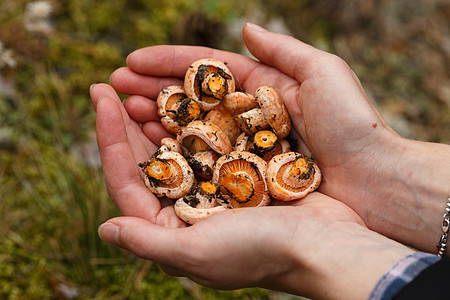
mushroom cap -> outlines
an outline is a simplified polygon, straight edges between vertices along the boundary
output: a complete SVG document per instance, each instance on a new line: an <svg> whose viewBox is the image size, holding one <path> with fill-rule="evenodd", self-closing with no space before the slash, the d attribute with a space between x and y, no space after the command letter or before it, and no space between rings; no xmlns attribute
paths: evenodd
<svg viewBox="0 0 450 300"><path fill-rule="evenodd" d="M164 151L155 157L155 159L162 161L170 165L170 173L168 177L164 171L163 181L152 178L146 174L145 179L145 184L152 193L159 197L167 196L168 198L177 199L188 194L190 191L194 182L194 173L184 157L180 153L172 151ZM141 163L141 167L145 166L145 163Z"/></svg>
<svg viewBox="0 0 450 300"><path fill-rule="evenodd" d="M227 210L227 207L223 206L217 206L209 208L197 208L192 206L185 202L185 197L178 199L174 205L174 209L177 216L185 222L191 225L203 220L210 216Z"/></svg>
<svg viewBox="0 0 450 300"><path fill-rule="evenodd" d="M248 93L236 91L237 92L230 93L224 96L222 103L223 107L233 116L243 113L251 109L258 107L258 104L254 96Z"/></svg>
<svg viewBox="0 0 450 300"><path fill-rule="evenodd" d="M170 86L163 89L159 94L156 101L158 109L157 111L158 115L161 119L161 123L167 131L175 135L178 133L180 126L183 126L196 119L200 116L200 108L197 102L187 97L182 86Z"/></svg>
<svg viewBox="0 0 450 300"><path fill-rule="evenodd" d="M177 140L167 137L161 139L161 147L162 151L173 151L182 154L182 151L181 146Z"/></svg>
<svg viewBox="0 0 450 300"><path fill-rule="evenodd" d="M243 132L236 138L235 146L234 147L234 151L247 151L248 149L247 147L249 136L247 133Z"/></svg>
<svg viewBox="0 0 450 300"><path fill-rule="evenodd" d="M177 139L186 152L187 152L191 155L196 154L197 150L193 153L189 149L189 147L193 141L200 139L203 144L204 144L204 148L198 150L208 150L206 146L220 154L224 154L228 153L232 151L231 143L229 138L218 126L211 123L200 120L195 120L197 121L193 121L186 126L182 127L177 137Z"/></svg>
<svg viewBox="0 0 450 300"><path fill-rule="evenodd" d="M182 86L173 86L169 86L161 90L157 98L156 103L158 108L157 112L159 117L167 116L168 110L173 110L176 103L187 97Z"/></svg>
<svg viewBox="0 0 450 300"><path fill-rule="evenodd" d="M255 98L259 105L265 118L280 140L287 137L291 129L291 121L289 115L285 106L279 95L272 87L266 86L262 86L256 90L255 94Z"/></svg>
<svg viewBox="0 0 450 300"><path fill-rule="evenodd" d="M177 135L180 130L180 127L178 123L168 116L163 116L160 121L163 127L170 133L174 135Z"/></svg>
<svg viewBox="0 0 450 300"><path fill-rule="evenodd" d="M250 135L256 132L264 129L269 128L269 124L263 113L262 108L254 108L235 116L234 119L242 131Z"/></svg>
<svg viewBox="0 0 450 300"><path fill-rule="evenodd" d="M289 201L303 198L309 193L318 188L321 182L321 172L316 163L315 163L305 156L296 152L289 152L274 156L269 162L267 166L267 178L268 188L271 196L282 201Z"/></svg>
<svg viewBox="0 0 450 300"><path fill-rule="evenodd" d="M272 143L273 147L270 147L271 143L262 148L255 143L255 139L267 136L269 139L266 141L271 142L277 137L270 131L262 130L264 131L259 131L252 135L250 135L243 133L237 137L236 142L234 148L235 151L248 151L256 154L262 158L267 162L274 156L283 153L290 152L290 144L286 139L278 140L273 144ZM266 132L271 134L265 134Z"/></svg>
<svg viewBox="0 0 450 300"><path fill-rule="evenodd" d="M230 70L223 62L209 58L204 58L196 61L190 65L185 75L184 84L184 89L188 97L197 101L201 107L203 111L209 111L221 103L222 98L225 94L235 92L235 80ZM226 90L219 89L220 91L219 95L215 97L205 94L203 91L204 86L203 82L204 76L208 79L214 79L208 74L213 74L216 73L221 76L226 84Z"/></svg>
<svg viewBox="0 0 450 300"><path fill-rule="evenodd" d="M234 151L229 154L221 156L217 161L214 167L212 182L219 184L221 188L222 196L218 201L222 204L232 208L243 207L252 207L268 205L271 200L267 190L266 173L267 163L255 154L245 151Z"/></svg>
<svg viewBox="0 0 450 300"><path fill-rule="evenodd" d="M223 106L219 106L219 107L212 110L207 113L204 118L204 121L212 123L216 125L229 137L231 144L234 144L236 140L236 137L240 135L241 130L237 123L235 122L233 117Z"/></svg>
<svg viewBox="0 0 450 300"><path fill-rule="evenodd" d="M212 176L212 172L215 161L221 156L213 150L207 150L205 151L200 151L191 156L187 157L187 161L193 170L196 178L203 180L211 180Z"/></svg>
<svg viewBox="0 0 450 300"><path fill-rule="evenodd" d="M191 122L192 121L200 117L201 111L200 107L196 101L191 98L185 98L180 101L174 106L174 111L172 111L170 115L180 126L184 126Z"/></svg>

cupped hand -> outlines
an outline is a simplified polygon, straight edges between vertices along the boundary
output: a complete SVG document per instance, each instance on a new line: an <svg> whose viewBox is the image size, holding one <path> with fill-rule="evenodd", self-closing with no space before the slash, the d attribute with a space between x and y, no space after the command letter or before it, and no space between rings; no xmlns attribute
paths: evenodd
<svg viewBox="0 0 450 300"><path fill-rule="evenodd" d="M203 285L218 289L233 289L256 286L308 296L317 299L325 298L356 299L366 298L377 281L392 264L412 251L367 229L357 214L342 203L317 192L309 195L301 201L294 201L288 206L233 209L212 216L190 227L174 229L156 225L142 218L128 217L120 217L109 220L98 229L102 239L131 251L139 256L159 263L168 274L176 276L185 276ZM352 288L348 288L348 282L352 282ZM372 259L376 254L381 258Z"/></svg>
<svg viewBox="0 0 450 300"><path fill-rule="evenodd" d="M345 62L334 55L321 51L288 36L271 33L253 25L248 25L244 28L243 37L248 49L259 61L237 54L201 47L175 46L157 46L140 49L130 54L127 59L127 67L119 69L112 74L111 83L117 91L131 95L125 102L125 108L133 119L143 123L143 132L153 143L158 144L161 136L154 131L160 131L154 100L162 88L174 84L181 85L186 71L192 62L201 58L210 57L226 62L237 81L237 88L252 94L261 85L271 85L280 95L286 105L293 124L293 132L299 136L299 151L303 153L311 153L316 157L324 178L320 191L347 204L360 214L366 223L377 230L383 231L370 216L371 212L377 213L386 207L383 199L385 195L381 188L386 186L383 182L386 170L392 170L389 164L395 157L391 141L399 138L386 123L369 100L358 79ZM381 194L376 196L375 191Z"/></svg>
<svg viewBox="0 0 450 300"><path fill-rule="evenodd" d="M91 87L90 94L96 114L96 120L97 140L107 189L110 196L123 215L142 218L152 223L168 227L182 227L186 225L175 214L172 206L167 206L148 190L144 183L144 175L137 164L147 160L160 147L149 140L138 123L129 117L119 97L113 88L106 84L98 84ZM166 134L164 129L160 126L155 132L162 135Z"/></svg>

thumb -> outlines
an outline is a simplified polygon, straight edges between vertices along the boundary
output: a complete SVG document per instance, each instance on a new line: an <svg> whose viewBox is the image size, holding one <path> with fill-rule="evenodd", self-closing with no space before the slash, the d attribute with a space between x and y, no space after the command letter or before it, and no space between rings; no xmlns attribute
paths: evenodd
<svg viewBox="0 0 450 300"><path fill-rule="evenodd" d="M302 82L313 75L312 72L317 72L317 63L326 58L335 56L317 49L290 36L271 32L257 25L248 22L244 27L243 32L243 39L249 51L264 64L272 66L284 73Z"/></svg>
<svg viewBox="0 0 450 300"><path fill-rule="evenodd" d="M174 265L175 262L174 257L179 257L183 253L178 249L183 249L181 244L184 239L178 234L180 229L173 229L161 227L141 218L131 217L118 217L109 220L99 226L98 233L101 239L112 244L128 250L140 257L154 261L160 264Z"/></svg>

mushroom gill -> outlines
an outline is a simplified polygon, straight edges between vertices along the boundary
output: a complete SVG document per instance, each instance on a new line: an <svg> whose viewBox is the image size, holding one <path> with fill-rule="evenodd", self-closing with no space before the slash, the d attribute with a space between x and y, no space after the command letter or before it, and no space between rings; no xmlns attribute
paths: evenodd
<svg viewBox="0 0 450 300"><path fill-rule="evenodd" d="M279 200L288 201L305 197L308 193L317 189L321 181L321 173L318 167L311 159L304 155L294 152L289 152L275 156L268 162L267 173L268 186L271 196Z"/></svg>
<svg viewBox="0 0 450 300"><path fill-rule="evenodd" d="M165 151L154 156L149 160L139 164L145 175L145 183L149 190L159 197L166 196L172 199L182 197L188 193L193 185L194 179L193 171L185 159L180 153L171 151Z"/></svg>
<svg viewBox="0 0 450 300"><path fill-rule="evenodd" d="M251 207L267 205L270 200L267 194L267 187L265 179L265 171L266 165L264 161L252 153L246 152L234 152L228 156L223 156L217 161L213 177L213 181L218 183L221 188L223 199L229 202L228 205L234 208L241 207Z"/></svg>

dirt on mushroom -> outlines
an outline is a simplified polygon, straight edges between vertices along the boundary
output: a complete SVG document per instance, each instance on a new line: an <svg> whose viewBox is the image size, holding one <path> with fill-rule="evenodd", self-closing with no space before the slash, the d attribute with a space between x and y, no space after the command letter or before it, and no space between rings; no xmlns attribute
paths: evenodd
<svg viewBox="0 0 450 300"><path fill-rule="evenodd" d="M194 224L214 214L233 208L267 206L274 199L288 201L302 198L319 187L321 173L316 164L298 152L292 152L288 137L291 130L291 120L282 99L271 86L262 86L252 95L243 91L235 91L235 80L230 70L225 63L211 58L205 58L192 63L186 72L183 86L170 86L163 89L157 99L158 115L167 131L175 135L175 139L166 138L161 141L161 148L146 162L140 164L145 176L145 184L157 197L167 197L174 200L174 209L179 218L189 224Z"/></svg>

